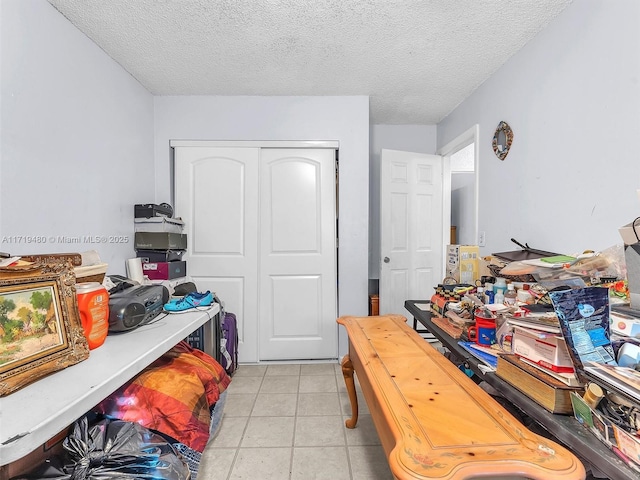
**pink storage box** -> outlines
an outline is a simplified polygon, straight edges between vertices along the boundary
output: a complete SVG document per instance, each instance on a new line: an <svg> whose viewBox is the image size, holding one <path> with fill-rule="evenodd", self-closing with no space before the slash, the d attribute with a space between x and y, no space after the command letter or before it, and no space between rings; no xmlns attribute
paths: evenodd
<svg viewBox="0 0 640 480"><path fill-rule="evenodd" d="M156 262L142 263L143 274L147 276L151 280L170 280L172 279L186 276L186 261L174 261L170 262Z"/></svg>

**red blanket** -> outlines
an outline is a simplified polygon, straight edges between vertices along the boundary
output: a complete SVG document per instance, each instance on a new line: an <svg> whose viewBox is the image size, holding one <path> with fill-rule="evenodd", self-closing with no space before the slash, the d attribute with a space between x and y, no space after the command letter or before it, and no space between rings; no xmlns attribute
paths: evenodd
<svg viewBox="0 0 640 480"><path fill-rule="evenodd" d="M220 364L204 352L193 348L187 343L182 341L126 384L104 400L96 407L97 411L111 417L138 423L146 427L170 436L194 450L202 452L209 438L210 416L210 409L230 383L231 379Z"/></svg>

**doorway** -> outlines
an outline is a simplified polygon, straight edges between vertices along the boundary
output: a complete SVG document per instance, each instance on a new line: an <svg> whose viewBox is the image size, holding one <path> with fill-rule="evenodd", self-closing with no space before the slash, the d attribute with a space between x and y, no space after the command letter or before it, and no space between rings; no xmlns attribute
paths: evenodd
<svg viewBox="0 0 640 480"><path fill-rule="evenodd" d="M484 246L483 242L479 235L478 228L478 218L479 210L478 206L479 188L478 162L479 158L478 151L479 125L476 125L460 135L440 149L438 153L441 155L450 172L450 195L445 194L444 203L445 215L450 218L451 232L451 243Z"/></svg>

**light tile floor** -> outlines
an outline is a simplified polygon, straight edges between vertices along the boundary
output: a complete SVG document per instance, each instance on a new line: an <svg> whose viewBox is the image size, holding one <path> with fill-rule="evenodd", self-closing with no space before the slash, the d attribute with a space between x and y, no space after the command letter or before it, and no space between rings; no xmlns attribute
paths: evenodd
<svg viewBox="0 0 640 480"><path fill-rule="evenodd" d="M356 429L347 429L343 423L351 416L351 408L340 365L336 363L319 364L241 365L235 374L228 390L223 419L217 436L210 441L203 454L198 473L198 480L388 480L393 478L366 404L358 387L359 417Z"/></svg>

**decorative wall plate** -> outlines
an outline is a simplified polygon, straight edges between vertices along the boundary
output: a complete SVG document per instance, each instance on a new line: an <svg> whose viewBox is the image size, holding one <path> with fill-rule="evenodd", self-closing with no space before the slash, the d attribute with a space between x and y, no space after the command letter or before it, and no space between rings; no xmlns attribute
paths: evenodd
<svg viewBox="0 0 640 480"><path fill-rule="evenodd" d="M492 144L494 152L500 160L504 160L508 155L513 139L513 132L510 126L502 120L497 127L493 139Z"/></svg>

